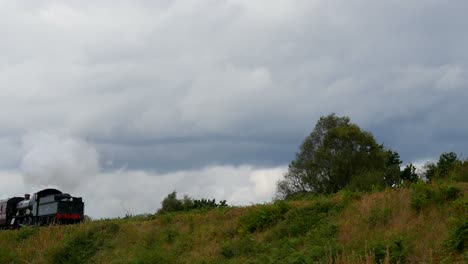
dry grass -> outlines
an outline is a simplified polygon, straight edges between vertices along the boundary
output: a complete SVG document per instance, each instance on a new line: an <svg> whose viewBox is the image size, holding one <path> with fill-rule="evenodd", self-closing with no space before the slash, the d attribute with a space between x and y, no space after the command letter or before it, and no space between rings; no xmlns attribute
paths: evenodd
<svg viewBox="0 0 468 264"><path fill-rule="evenodd" d="M88 262L93 263L137 263L144 255L156 250L171 263L219 263L223 262L240 263L255 260L255 256L240 255L228 260L221 255L222 247L227 243L239 242L243 235L239 233L239 218L248 211L259 210L263 205L256 206L181 213L158 216L149 220L125 220L98 221L72 226L63 226L43 227L18 239L19 231L0 231L0 263L49 263L53 250L62 247L66 241L75 235L109 223L115 223L120 227L116 233L108 237ZM324 262L331 263L376 263L375 241L383 243L384 247L380 263L391 263L394 243L401 240L406 251L405 261L411 263L438 263L447 258L448 252L444 245L444 241L451 227L450 218L455 212L449 201L442 205L431 205L418 212L410 207L411 189L401 188L363 195L360 199L354 200L342 211L331 219L338 224L335 247L330 249ZM258 243L263 243L274 227L249 235ZM316 200L312 199L308 201L293 201L289 204L294 208L311 205ZM307 233L303 233L304 242L299 244L295 250L305 252L308 246ZM341 203L344 198L340 193L334 196L318 198ZM458 185L466 200L468 193L468 184L462 182ZM456 255L448 261L461 261L461 257Z"/></svg>

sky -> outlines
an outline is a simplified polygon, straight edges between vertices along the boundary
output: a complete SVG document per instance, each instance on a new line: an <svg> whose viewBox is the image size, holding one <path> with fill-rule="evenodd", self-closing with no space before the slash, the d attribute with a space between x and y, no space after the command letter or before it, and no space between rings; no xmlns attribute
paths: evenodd
<svg viewBox="0 0 468 264"><path fill-rule="evenodd" d="M160 207L162 199L174 190L182 197L225 199L231 205L246 205L271 201L275 191L275 183L282 177L302 141L312 130L319 117L331 113L349 116L353 122L373 134L377 141L398 152L405 163L412 162L419 164L436 159L442 152L453 151L463 158L467 158L468 136L468 120L464 115L468 99L468 36L467 1L415 0L376 1L372 0L202 0L66 1L0 0L0 198L33 193L45 187L55 187L74 196L82 196L86 205L85 213L94 218L123 216L127 214L153 213Z"/></svg>

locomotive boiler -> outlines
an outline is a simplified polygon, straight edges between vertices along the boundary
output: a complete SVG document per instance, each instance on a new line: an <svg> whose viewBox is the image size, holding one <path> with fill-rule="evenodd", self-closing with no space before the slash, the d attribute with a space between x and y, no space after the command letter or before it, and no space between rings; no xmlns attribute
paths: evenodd
<svg viewBox="0 0 468 264"><path fill-rule="evenodd" d="M40 191L32 195L26 194L22 197L14 197L0 201L0 228L15 228L23 226L59 224L71 224L81 222L84 218L84 204L81 197L72 197L70 194L64 193L56 189L49 188Z"/></svg>

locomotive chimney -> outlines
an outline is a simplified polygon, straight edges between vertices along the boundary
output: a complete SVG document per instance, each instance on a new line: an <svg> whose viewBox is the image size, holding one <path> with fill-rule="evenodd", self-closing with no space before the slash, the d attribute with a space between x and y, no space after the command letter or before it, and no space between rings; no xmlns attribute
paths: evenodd
<svg viewBox="0 0 468 264"><path fill-rule="evenodd" d="M30 194L25 194L24 196L25 200L30 200Z"/></svg>

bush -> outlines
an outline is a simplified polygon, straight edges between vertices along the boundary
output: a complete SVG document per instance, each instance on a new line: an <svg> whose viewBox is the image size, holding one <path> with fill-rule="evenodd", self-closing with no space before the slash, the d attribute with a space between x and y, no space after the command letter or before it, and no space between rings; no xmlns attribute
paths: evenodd
<svg viewBox="0 0 468 264"><path fill-rule="evenodd" d="M51 263L86 263L104 246L106 241L114 238L119 231L120 227L114 223L103 223L103 224L88 226L82 226L76 233L72 233L69 237L66 238L61 246L52 250L50 257L51 257Z"/></svg>
<svg viewBox="0 0 468 264"><path fill-rule="evenodd" d="M387 259L392 263L405 263L409 251L407 246L404 240L400 238L397 238L392 240L386 241L371 241L368 246L371 251L373 251L375 259L375 263L383 263Z"/></svg>
<svg viewBox="0 0 468 264"><path fill-rule="evenodd" d="M431 204L441 203L454 200L458 198L461 194L461 190L455 186L445 185L437 185L437 189L432 185L426 184L423 182L419 182L414 184L411 198L411 207L418 211Z"/></svg>
<svg viewBox="0 0 468 264"><path fill-rule="evenodd" d="M311 205L293 209L287 213L283 222L281 222L273 232L272 236L275 236L271 239L280 239L283 237L294 237L302 235L306 233L310 230L317 227L323 223L320 221L327 221L329 215L333 214L337 212L341 209L340 205L334 202L328 201L318 201Z"/></svg>
<svg viewBox="0 0 468 264"><path fill-rule="evenodd" d="M454 228L450 231L448 239L446 241L446 245L453 250L460 252L462 252L465 250L468 240L468 220L465 216L461 218L457 218L453 220L454 224Z"/></svg>
<svg viewBox="0 0 468 264"><path fill-rule="evenodd" d="M240 229L247 232L252 233L256 231L260 231L269 226L283 219L286 212L290 211L290 205L285 202L280 201L275 203L271 205L266 205L259 208L254 208L250 210L244 215L240 219Z"/></svg>
<svg viewBox="0 0 468 264"><path fill-rule="evenodd" d="M186 194L182 200L177 199L177 193L174 191L168 195L162 202L162 208L156 213L164 213L182 211L188 211L196 209L212 209L224 207L228 206L225 199L216 204L216 199L199 199L201 200L192 199L188 196Z"/></svg>
<svg viewBox="0 0 468 264"><path fill-rule="evenodd" d="M257 256L264 251L264 245L258 242L251 236L244 236L237 240L232 240L234 241L227 242L222 246L221 251L221 255L225 258L230 259L235 257L244 256L253 256L253 255Z"/></svg>

